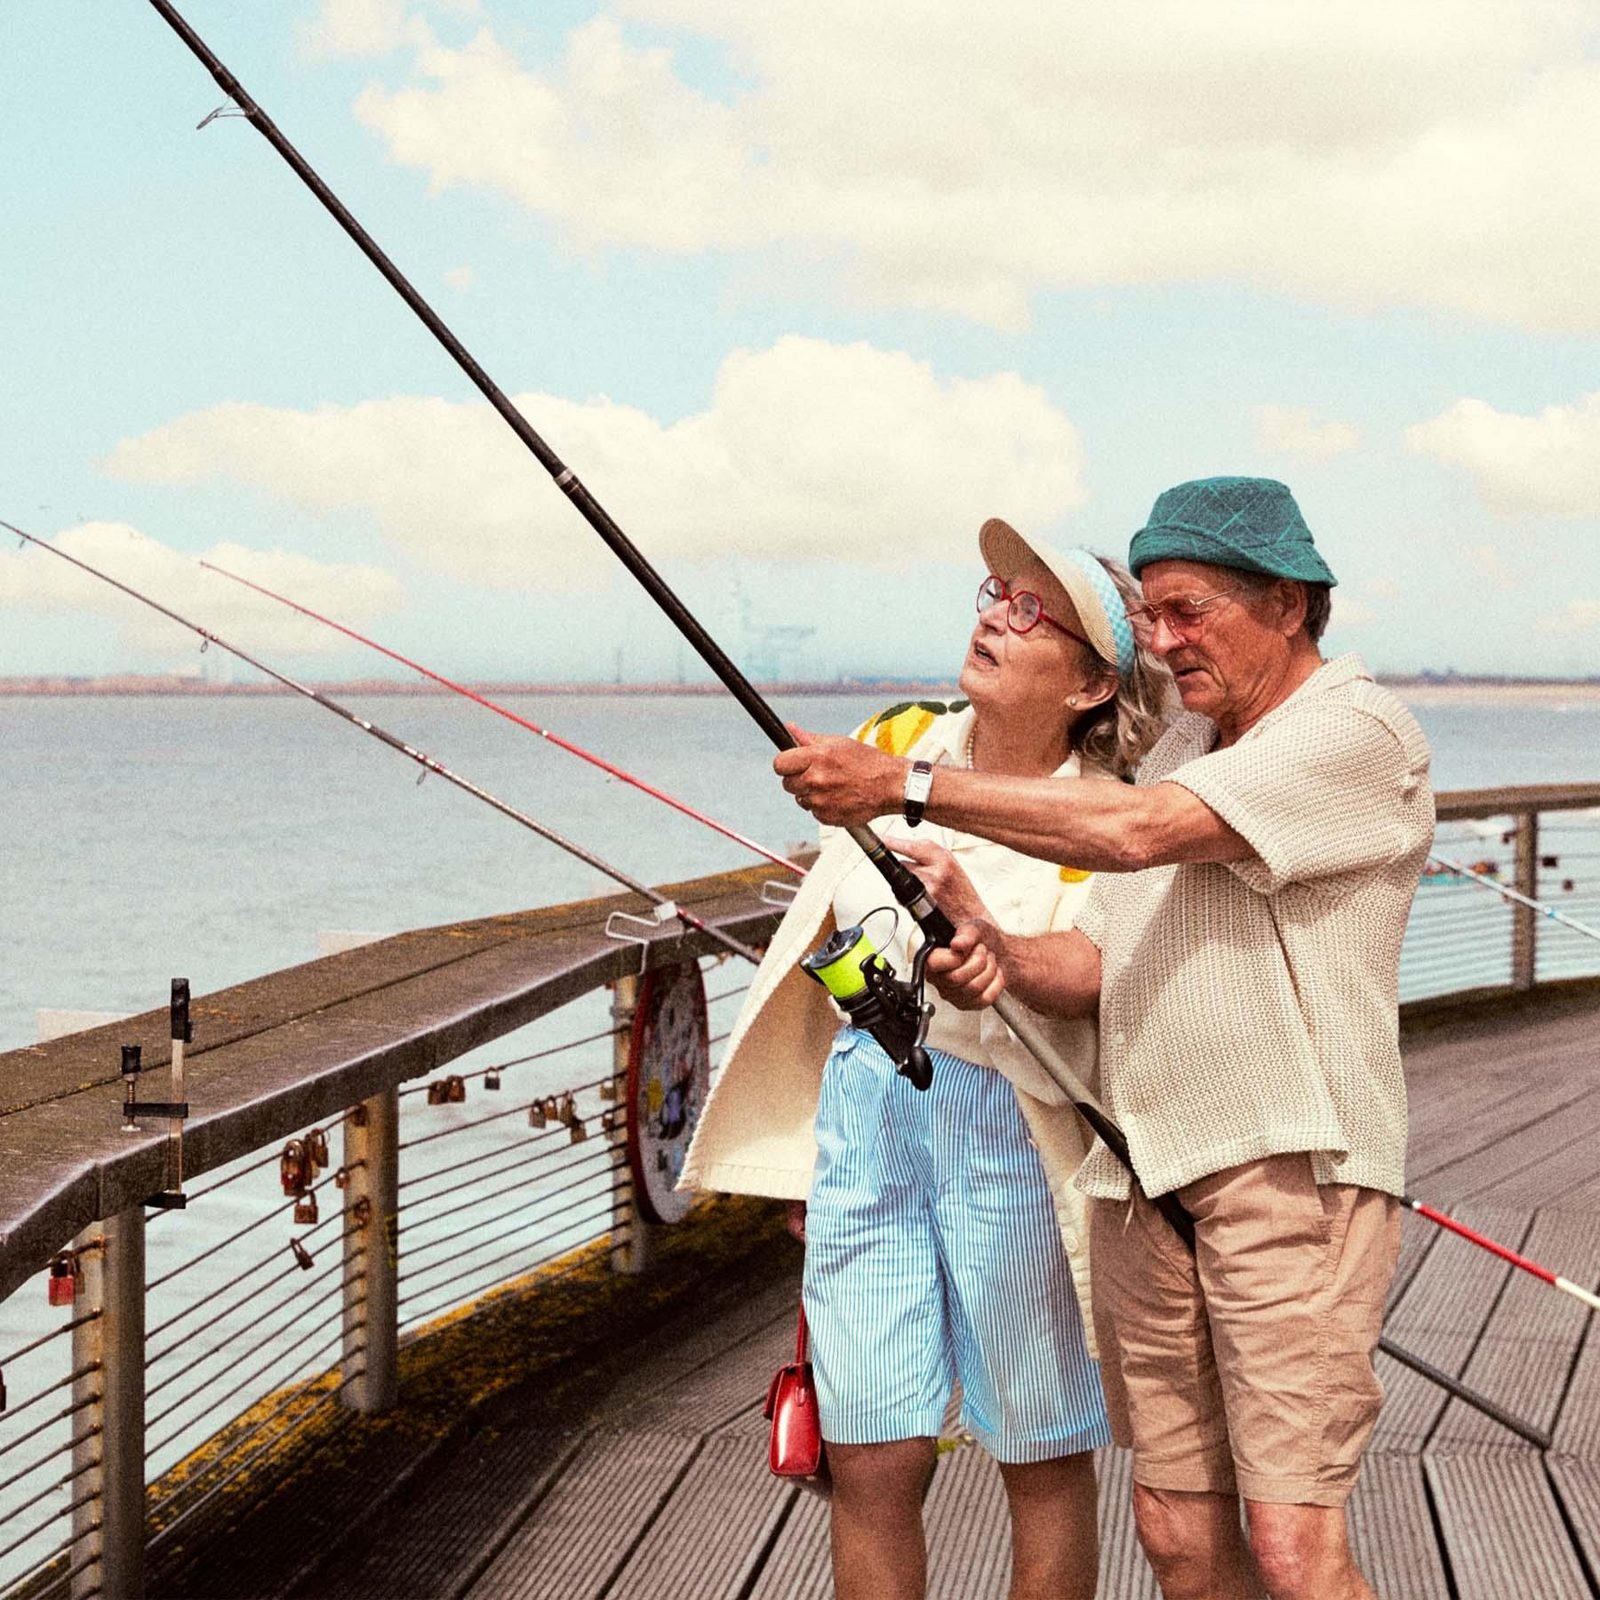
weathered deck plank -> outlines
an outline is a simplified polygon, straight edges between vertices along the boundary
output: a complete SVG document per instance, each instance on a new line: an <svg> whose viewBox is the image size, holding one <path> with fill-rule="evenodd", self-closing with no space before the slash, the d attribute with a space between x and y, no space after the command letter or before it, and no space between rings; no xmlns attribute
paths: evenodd
<svg viewBox="0 0 1600 1600"><path fill-rule="evenodd" d="M584 1600L601 1595L657 1520L658 1514L702 1447L693 1435L639 1433L591 1435L540 1503L503 1544L465 1593L483 1600ZM369 1596L386 1591L367 1589Z"/></svg>
<svg viewBox="0 0 1600 1600"><path fill-rule="evenodd" d="M1467 1383L1534 1427L1550 1430L1562 1402L1591 1314L1577 1301L1518 1271L1507 1284L1463 1376ZM1600 1273L1600 1230L1593 1219L1570 1213L1539 1214L1522 1248L1534 1260L1559 1263L1572 1280L1585 1283ZM1441 1417L1430 1443L1441 1451L1508 1445L1506 1429L1459 1401L1452 1401Z"/></svg>
<svg viewBox="0 0 1600 1600"><path fill-rule="evenodd" d="M1416 1456L1373 1453L1368 1455L1348 1513L1352 1549L1361 1568L1378 1593L1387 1600L1451 1600L1449 1580L1435 1534L1421 1462Z"/></svg>
<svg viewBox="0 0 1600 1600"><path fill-rule="evenodd" d="M1509 1450L1458 1455L1429 1455L1424 1459L1460 1600L1588 1600L1591 1590L1567 1533L1542 1461L1534 1452Z"/></svg>

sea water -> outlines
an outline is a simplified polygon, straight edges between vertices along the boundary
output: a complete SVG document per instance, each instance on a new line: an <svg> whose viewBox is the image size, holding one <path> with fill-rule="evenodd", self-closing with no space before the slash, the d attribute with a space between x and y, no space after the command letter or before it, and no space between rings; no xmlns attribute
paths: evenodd
<svg viewBox="0 0 1600 1600"><path fill-rule="evenodd" d="M40 1009L139 1012L164 1004L170 976L188 976L197 996L313 957L322 933L384 934L617 891L617 883L434 776L417 786L419 768L304 699L225 697L0 697L0 1051L35 1041ZM653 884L748 864L757 859L741 846L528 732L454 696L352 696L353 708L631 876ZM745 714L724 696L606 694L512 697L512 709L778 851L813 831L770 773L771 746ZM1434 787L1441 789L1600 779L1600 697L1552 694L1536 698L1421 690L1413 707L1434 746ZM775 699L780 715L820 730L849 730L886 702L882 692Z"/></svg>

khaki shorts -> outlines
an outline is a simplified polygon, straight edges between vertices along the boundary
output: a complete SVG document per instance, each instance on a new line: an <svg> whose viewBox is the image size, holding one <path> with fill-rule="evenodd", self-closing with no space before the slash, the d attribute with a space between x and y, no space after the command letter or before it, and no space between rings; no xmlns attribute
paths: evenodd
<svg viewBox="0 0 1600 1600"><path fill-rule="evenodd" d="M1252 1501L1341 1506L1354 1487L1382 1394L1371 1364L1399 1246L1400 1208L1394 1197L1351 1185L1316 1186L1307 1153L1254 1161L1207 1176L1177 1191L1196 1224L1197 1252L1193 1257L1149 1200L1095 1201L1091 1233L1093 1300L1107 1408L1116 1440L1134 1451L1134 1478L1145 1487L1241 1494Z"/></svg>

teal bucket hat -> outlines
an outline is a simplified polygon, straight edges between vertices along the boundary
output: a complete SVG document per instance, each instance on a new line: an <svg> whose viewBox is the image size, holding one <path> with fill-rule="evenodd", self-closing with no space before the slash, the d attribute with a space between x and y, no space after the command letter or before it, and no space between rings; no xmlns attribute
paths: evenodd
<svg viewBox="0 0 1600 1600"><path fill-rule="evenodd" d="M1266 478L1226 476L1190 481L1164 491L1155 502L1147 524L1133 536L1128 565L1136 578L1149 563L1170 559L1186 560L1333 586L1338 582L1315 547L1312 536L1290 490L1282 483Z"/></svg>

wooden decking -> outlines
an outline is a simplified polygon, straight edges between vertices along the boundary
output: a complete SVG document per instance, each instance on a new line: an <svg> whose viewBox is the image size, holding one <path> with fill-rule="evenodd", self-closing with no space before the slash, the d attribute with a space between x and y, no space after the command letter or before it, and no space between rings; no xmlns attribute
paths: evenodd
<svg viewBox="0 0 1600 1600"><path fill-rule="evenodd" d="M293 1593L347 1600L405 1597L691 1597L695 1600L791 1600L829 1595L825 1506L767 1476L759 1404L769 1375L791 1345L796 1283L792 1257L770 1282L715 1318L688 1319L588 1388L579 1405L545 1406L536 1394L418 1465L378 1514L356 1519L348 1544L299 1569L297 1586L231 1576L226 1593ZM1554 1437L1544 1453L1385 1358L1386 1402L1350 1518L1361 1559L1384 1600L1571 1600L1600 1593L1600 1340L1582 1306L1410 1215L1387 1328L1393 1338ZM1589 1286L1600 1280L1600 999L1572 995L1522 1010L1455 1019L1410 1036L1406 1055L1413 1099L1412 1190ZM996 1472L980 1450L965 1446L942 1458L927 1505L932 1595L971 1600L1006 1592L1006 1523ZM1101 1597L1118 1600L1157 1595L1129 1526L1127 1461L1112 1451L1102 1461ZM205 1562L176 1593L208 1593Z"/></svg>

